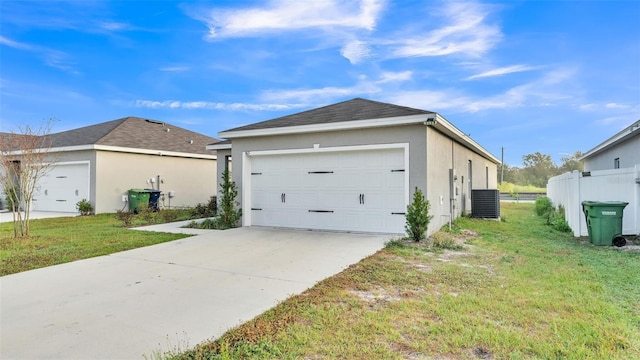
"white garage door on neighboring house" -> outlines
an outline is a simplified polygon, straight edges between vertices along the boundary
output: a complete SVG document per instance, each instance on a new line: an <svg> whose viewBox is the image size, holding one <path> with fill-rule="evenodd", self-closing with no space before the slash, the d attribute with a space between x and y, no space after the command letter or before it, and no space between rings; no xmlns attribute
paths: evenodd
<svg viewBox="0 0 640 360"><path fill-rule="evenodd" d="M89 200L89 162L75 162L73 163L59 163L53 166L50 170L38 183L33 197L32 210L43 211L68 212L77 212L76 203L84 199Z"/></svg>
<svg viewBox="0 0 640 360"><path fill-rule="evenodd" d="M309 153L264 155L251 156L250 195L251 225L345 231L391 233L403 233L404 229L407 194L407 170L405 164L405 147L366 150L313 152Z"/></svg>

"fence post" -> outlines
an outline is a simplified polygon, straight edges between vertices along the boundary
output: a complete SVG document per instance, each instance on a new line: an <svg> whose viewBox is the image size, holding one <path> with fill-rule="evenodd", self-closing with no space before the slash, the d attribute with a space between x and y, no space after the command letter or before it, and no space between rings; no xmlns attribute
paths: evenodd
<svg viewBox="0 0 640 360"><path fill-rule="evenodd" d="M635 219L635 235L640 235L640 164L634 165L634 170L633 181L635 181L634 191L635 193L635 203L633 204L634 208L634 212L636 216Z"/></svg>
<svg viewBox="0 0 640 360"><path fill-rule="evenodd" d="M573 229L574 229L574 237L580 237L582 232L582 222L581 220L583 215L582 206L582 195L580 189L581 175L579 171L575 170L572 173L572 183L571 185L572 193L570 197L573 205L577 207L577 211L573 211L574 221L576 225Z"/></svg>

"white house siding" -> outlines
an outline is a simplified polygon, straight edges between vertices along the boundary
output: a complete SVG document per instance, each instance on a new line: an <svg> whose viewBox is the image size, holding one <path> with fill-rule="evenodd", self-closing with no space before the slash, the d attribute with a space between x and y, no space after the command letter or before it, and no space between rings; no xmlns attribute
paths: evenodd
<svg viewBox="0 0 640 360"><path fill-rule="evenodd" d="M620 168L628 168L640 163L640 136L636 136L629 139L624 142L589 157L584 160L584 171L590 171L612 169L614 168L614 159L619 158L620 164Z"/></svg>

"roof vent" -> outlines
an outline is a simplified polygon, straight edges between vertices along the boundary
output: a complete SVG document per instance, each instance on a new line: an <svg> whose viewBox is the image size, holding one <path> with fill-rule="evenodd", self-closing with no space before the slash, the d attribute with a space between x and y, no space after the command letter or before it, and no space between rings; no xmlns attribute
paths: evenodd
<svg viewBox="0 0 640 360"><path fill-rule="evenodd" d="M164 127L164 123L160 121L151 120L147 119L145 119L146 122L154 124L163 125Z"/></svg>

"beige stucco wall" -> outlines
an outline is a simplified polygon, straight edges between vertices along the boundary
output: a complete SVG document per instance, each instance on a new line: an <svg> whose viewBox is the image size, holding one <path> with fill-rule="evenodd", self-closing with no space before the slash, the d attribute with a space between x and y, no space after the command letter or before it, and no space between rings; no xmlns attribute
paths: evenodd
<svg viewBox="0 0 640 360"><path fill-rule="evenodd" d="M159 174L161 180L160 189L165 195L164 206L179 207L191 206L208 201L209 197L217 194L216 183L216 161L208 159L199 159L178 157L103 151L97 151L96 158L96 172L94 177L96 193L96 213L114 212L126 206L122 199L122 195L126 195L128 190L132 188L158 188L157 180L154 184L146 182L152 178L156 179ZM167 195L168 191L173 191L176 195L170 200Z"/></svg>
<svg viewBox="0 0 640 360"><path fill-rule="evenodd" d="M322 148L328 147L400 143L409 143L409 187L411 197L416 186L422 191L431 204L431 213L433 217L429 230L429 235L449 222L450 207L449 168L455 168L458 175L456 183L459 192L456 198L454 217L460 216L463 211L469 212L472 208L469 196L469 178L468 174L469 160L472 160L473 189L497 188L497 165L449 138L431 127L419 124L402 126L303 134L269 136L233 139L232 152L234 165L233 178L239 190L239 202L242 197L242 173L237 169L242 169L242 153L246 151L295 149L306 149L318 144ZM220 179L221 169L217 175ZM487 180L487 169L489 176Z"/></svg>

